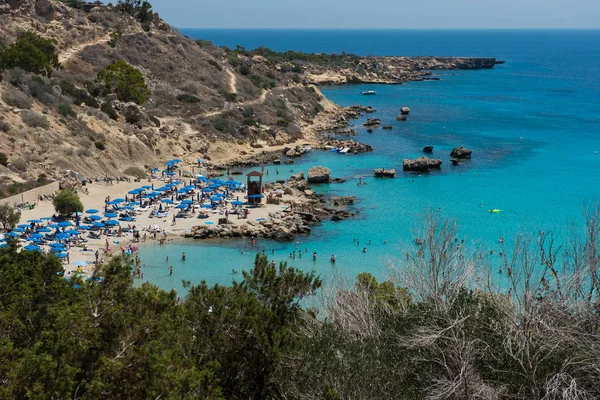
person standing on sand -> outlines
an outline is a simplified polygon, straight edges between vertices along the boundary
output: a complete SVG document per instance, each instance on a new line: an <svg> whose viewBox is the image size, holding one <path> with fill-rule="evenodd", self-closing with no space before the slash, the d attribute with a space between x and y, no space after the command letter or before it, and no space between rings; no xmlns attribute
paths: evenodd
<svg viewBox="0 0 600 400"><path fill-rule="evenodd" d="M99 250L97 249L95 253L95 263L98 264L99 258Z"/></svg>

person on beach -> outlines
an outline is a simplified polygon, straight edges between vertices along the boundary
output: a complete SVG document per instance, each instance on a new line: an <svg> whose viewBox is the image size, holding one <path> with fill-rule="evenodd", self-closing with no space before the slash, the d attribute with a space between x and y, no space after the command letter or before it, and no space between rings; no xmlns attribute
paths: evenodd
<svg viewBox="0 0 600 400"><path fill-rule="evenodd" d="M95 263L98 264L99 258L99 250L97 249L95 253Z"/></svg>

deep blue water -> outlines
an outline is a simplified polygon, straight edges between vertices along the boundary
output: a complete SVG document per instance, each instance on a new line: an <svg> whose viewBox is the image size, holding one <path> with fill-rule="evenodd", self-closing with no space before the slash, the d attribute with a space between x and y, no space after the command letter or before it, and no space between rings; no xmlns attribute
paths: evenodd
<svg viewBox="0 0 600 400"><path fill-rule="evenodd" d="M358 93L367 86L354 86L321 88L327 97L340 105L367 104L377 109L375 116L395 128L391 131L377 130L369 135L357 120L358 140L375 146L375 153L354 156L315 152L291 168L305 171L312 165L326 165L334 176L348 179L347 183L318 187L320 193L357 195L361 217L337 223L326 222L295 244L259 242L255 249L245 240L216 243L187 242L162 248L150 245L142 249L142 257L148 265L144 277L164 288L180 288L182 279L226 283L231 281L231 268L250 268L256 249L276 250L276 260L285 260L294 248L306 248L310 251L302 260L296 259L291 263L305 269L314 268L326 278L335 273L350 278L366 270L383 279L389 261L400 262L406 246L410 247L413 232L425 208L459 220L462 239L498 251L498 239L503 236L508 241L519 232L581 226L582 201L597 199L600 191L600 130L600 31L300 31L181 30L186 35L212 40L219 45L254 47L262 45L278 50L341 52L382 55L441 55L490 56L508 61L492 70L440 72L440 81L414 82L398 86L368 86L378 94L367 98ZM441 171L423 175L400 174L394 180L376 180L371 177L373 168L383 167L401 169L402 159L420 156L424 145L435 145L434 156L445 161ZM450 165L449 150L460 145L473 149L473 160L456 167ZM173 277L169 276L164 260L166 253L175 261L183 250L188 253L188 262L175 265ZM407 105L412 109L408 122L395 122L399 107ZM368 186L357 187L358 176L367 177ZM334 270L328 260L333 252L338 260ZM307 256L317 250L320 259L315 263ZM490 208L502 209L500 214L487 213ZM362 244L356 247L353 238L358 238ZM368 253L361 253L362 246L367 245Z"/></svg>

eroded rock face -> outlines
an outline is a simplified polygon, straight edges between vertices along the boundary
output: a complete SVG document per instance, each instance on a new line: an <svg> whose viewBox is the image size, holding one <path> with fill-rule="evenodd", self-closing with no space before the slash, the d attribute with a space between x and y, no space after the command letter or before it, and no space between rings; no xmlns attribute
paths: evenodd
<svg viewBox="0 0 600 400"><path fill-rule="evenodd" d="M454 148L450 154L452 158L461 159L466 159L471 158L472 151L463 147L457 147L459 148Z"/></svg>
<svg viewBox="0 0 600 400"><path fill-rule="evenodd" d="M331 180L330 171L327 167L317 166L309 169L308 174L308 183L329 183Z"/></svg>
<svg viewBox="0 0 600 400"><path fill-rule="evenodd" d="M403 170L408 171L427 171L433 169L439 169L442 164L442 160L436 159L431 159L424 156L414 159L403 159Z"/></svg>

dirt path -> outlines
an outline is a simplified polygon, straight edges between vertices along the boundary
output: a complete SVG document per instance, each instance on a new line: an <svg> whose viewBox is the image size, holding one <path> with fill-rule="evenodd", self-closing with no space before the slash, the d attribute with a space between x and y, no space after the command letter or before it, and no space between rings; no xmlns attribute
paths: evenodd
<svg viewBox="0 0 600 400"><path fill-rule="evenodd" d="M229 86L230 88L230 93L237 93L237 87L236 89L237 82L237 78L235 74L230 70L225 71L229 74L230 78Z"/></svg>
<svg viewBox="0 0 600 400"><path fill-rule="evenodd" d="M61 52L58 57L61 64L68 62L72 58L78 54L85 48L89 46L105 43L108 43L110 39L110 35L105 35L107 36L100 37L90 41L81 43L76 45Z"/></svg>

